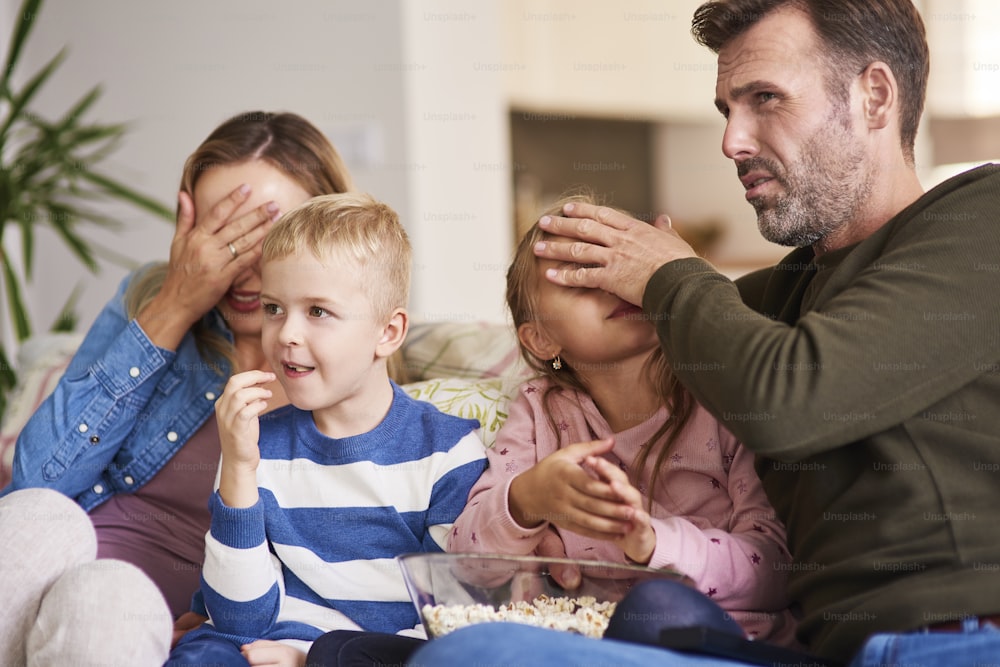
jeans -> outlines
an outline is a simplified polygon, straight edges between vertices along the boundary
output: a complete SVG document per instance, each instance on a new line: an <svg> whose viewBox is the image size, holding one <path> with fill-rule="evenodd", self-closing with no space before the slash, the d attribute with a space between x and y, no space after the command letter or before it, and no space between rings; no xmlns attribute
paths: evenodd
<svg viewBox="0 0 1000 667"><path fill-rule="evenodd" d="M249 667L249 662L242 654L240 645L207 629L203 626L189 632L179 641L177 646L170 652L169 658L162 667Z"/></svg>
<svg viewBox="0 0 1000 667"><path fill-rule="evenodd" d="M978 619L973 617L963 621L964 628L959 632L930 632L926 631L901 634L876 634L869 638L850 664L850 667L981 667L1000 666L1000 629L988 624L980 629Z"/></svg>
<svg viewBox="0 0 1000 667"><path fill-rule="evenodd" d="M324 634L314 642L307 655L307 667L379 667L389 665L407 665L410 657L416 650L425 644L425 640L409 637L382 633L341 630Z"/></svg>
<svg viewBox="0 0 1000 667"><path fill-rule="evenodd" d="M747 663L669 651L649 646L605 639L597 640L569 633L510 623L488 623L468 627L429 642L413 655L409 664L422 667L451 667L455 665L482 667L550 667L564 665L580 667L738 667ZM971 619L962 632L919 632L872 635L848 667L988 667L1000 664L1000 629L990 626L979 629L977 619Z"/></svg>

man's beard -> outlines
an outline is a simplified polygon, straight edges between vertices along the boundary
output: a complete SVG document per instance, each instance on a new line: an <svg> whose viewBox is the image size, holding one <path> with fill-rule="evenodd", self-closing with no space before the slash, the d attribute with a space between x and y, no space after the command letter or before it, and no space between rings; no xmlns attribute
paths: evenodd
<svg viewBox="0 0 1000 667"><path fill-rule="evenodd" d="M824 124L803 145L800 159L785 171L775 162L766 158L752 158L740 164L738 170L741 175L756 170L767 171L783 188L784 192L776 197L763 197L750 201L757 213L759 231L765 239L784 246L803 247L816 244L831 234L850 225L869 196L872 188L870 175L865 170L865 150L850 131L849 122L844 109L834 111Z"/></svg>

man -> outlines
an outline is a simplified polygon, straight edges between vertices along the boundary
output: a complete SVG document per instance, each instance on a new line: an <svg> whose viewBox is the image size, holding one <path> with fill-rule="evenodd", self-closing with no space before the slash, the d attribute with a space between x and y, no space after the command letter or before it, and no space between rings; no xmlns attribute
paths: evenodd
<svg viewBox="0 0 1000 667"><path fill-rule="evenodd" d="M923 24L910 0L723 0L705 3L693 17L694 37L718 54L716 105L727 121L722 150L731 158L766 239L796 247L779 265L732 283L694 253L661 219L653 227L603 208L577 205L541 223L555 234L581 240L538 244L538 255L581 265L548 273L559 284L602 288L641 306L656 323L663 348L681 380L758 455L758 471L778 515L786 524L794 563L789 592L801 611L799 638L813 653L855 664L973 665L1000 653L1000 451L1000 300L995 296L1000 245L1000 169L992 165L963 174L924 194L915 173L913 147L929 70ZM640 665L655 652L657 664L686 664L693 659L651 649L589 642L588 660ZM539 655L530 634L513 636L521 660ZM548 643L565 661L576 642Z"/></svg>

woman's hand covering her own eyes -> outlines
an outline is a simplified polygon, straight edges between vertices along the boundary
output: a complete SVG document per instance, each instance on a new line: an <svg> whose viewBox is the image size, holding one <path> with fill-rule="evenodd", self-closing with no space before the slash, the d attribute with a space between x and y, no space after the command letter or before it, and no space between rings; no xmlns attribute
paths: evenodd
<svg viewBox="0 0 1000 667"><path fill-rule="evenodd" d="M271 224L278 216L280 210L271 201L236 217L235 212L250 196L250 186L243 185L230 193L205 212L196 212L191 196L183 191L178 194L179 210L176 229L171 245L167 273L160 291L138 316L137 321L154 344L165 349L175 349L183 336L200 318L219 302L240 274L259 261L261 242Z"/></svg>

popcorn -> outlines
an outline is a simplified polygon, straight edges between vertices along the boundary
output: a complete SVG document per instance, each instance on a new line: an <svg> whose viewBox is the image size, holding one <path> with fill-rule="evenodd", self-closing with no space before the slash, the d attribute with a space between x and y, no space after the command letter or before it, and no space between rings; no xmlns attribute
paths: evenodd
<svg viewBox="0 0 1000 667"><path fill-rule="evenodd" d="M574 598L564 597L551 597L543 593L530 602L522 601L503 604L495 608L485 604L463 605L424 605L422 611L426 627L430 635L438 637L465 626L478 623L506 621L572 632L594 638L602 637L616 606L615 602L598 602L592 595Z"/></svg>

